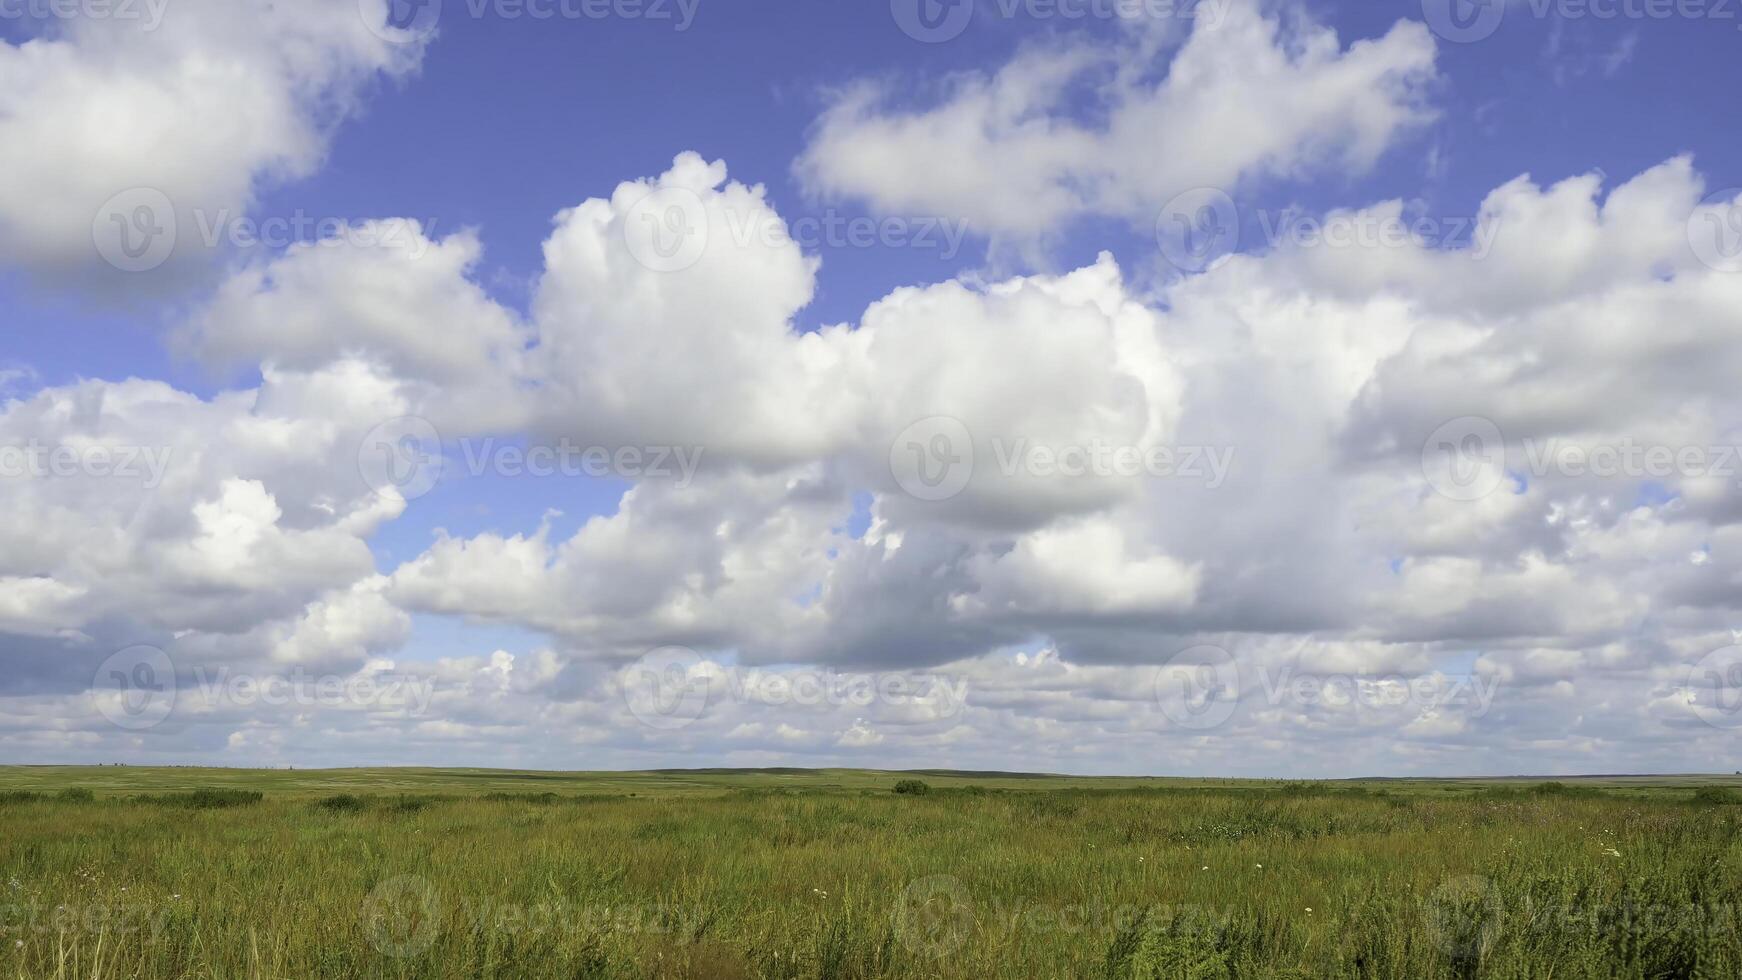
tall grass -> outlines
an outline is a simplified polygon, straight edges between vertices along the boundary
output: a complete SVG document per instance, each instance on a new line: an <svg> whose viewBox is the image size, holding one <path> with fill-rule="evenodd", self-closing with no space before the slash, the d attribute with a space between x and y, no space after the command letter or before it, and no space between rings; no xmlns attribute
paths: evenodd
<svg viewBox="0 0 1742 980"><path fill-rule="evenodd" d="M1434 797L1337 790L1301 783L1271 790L1116 790L748 791L709 797L416 796L238 797L234 795L0 796L0 975L24 978L599 977L957 978L1474 977L1742 977L1742 810L1715 794L1645 798L1539 789Z"/></svg>

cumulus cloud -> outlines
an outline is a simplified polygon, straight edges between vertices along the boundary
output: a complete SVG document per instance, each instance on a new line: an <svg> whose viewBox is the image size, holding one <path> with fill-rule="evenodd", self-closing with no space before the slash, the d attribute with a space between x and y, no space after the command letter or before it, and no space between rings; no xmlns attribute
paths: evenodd
<svg viewBox="0 0 1742 980"><path fill-rule="evenodd" d="M120 644L157 636L181 661L401 674L436 685L426 713L337 712L320 751L339 756L389 732L406 753L555 765L574 752L633 766L688 752L718 763L903 761L1089 770L1154 769L1162 747L1180 770L1347 772L1354 745L1376 772L1507 768L1520 751L1556 770L1719 757L1723 732L1687 711L1689 668L1730 641L1738 568L1735 476L1577 471L1530 440L1704 447L1733 438L1737 421L1728 389L1742 279L1701 262L1687 240L1704 189L1689 160L1673 159L1606 191L1593 178L1503 184L1483 206L1490 250L1379 241L1240 254L1144 303L1109 256L1074 272L898 288L855 322L805 333L793 321L816 291L817 262L780 236L734 236L733 224L779 222L762 189L729 180L723 166L686 153L661 177L630 182L559 215L530 311L517 316L475 284L479 237L413 235L401 251L296 250L235 275L180 339L215 362L262 361L260 386L203 398L142 380L56 386L5 404L0 443L167 446L176 454L151 490L109 478L19 476L0 483L15 519L0 529L0 627L11 656L54 684L13 682L18 721L0 739L75 754L110 746L99 721L44 730L41 717ZM379 572L367 541L409 503L369 487L355 462L365 434L383 419L425 413L451 436L493 432L617 445L672 443L706 450L694 480L644 479L568 535L546 523L438 536L424 553ZM955 710L930 697L795 706L744 684L749 669L786 678L933 675L967 684ZM681 732L648 725L625 690L643 653L673 644L696 651L681 677L728 685ZM215 711L163 743L248 760L295 752L291 715ZM1470 414L1494 424L1498 451L1501 479L1480 495L1436 484L1431 433ZM399 656L431 615L527 632L538 646L436 661ZM1226 651L1233 673L1175 705L1162 678L1197 677L1204 663L1162 665L1205 646ZM953 486L912 481L910 438L927 464L972 463ZM1098 471L1093 459L1144 464Z"/></svg>
<svg viewBox="0 0 1742 980"><path fill-rule="evenodd" d="M0 42L0 171L8 176L0 190L0 257L54 276L100 267L100 258L165 262L169 255L146 255L157 241L168 242L182 258L198 252L199 228L242 218L261 186L308 176L322 162L332 126L355 111L372 80L403 76L417 67L423 44L412 37L393 39L383 20L371 25L355 0L310 0L290 4L255 0L177 0L152 11L157 19L91 16L51 21L47 33L20 43Z"/></svg>
<svg viewBox="0 0 1742 980"><path fill-rule="evenodd" d="M1068 35L1028 46L997 72L954 77L934 105L900 105L890 82L859 82L840 92L822 115L796 168L799 175L817 194L862 199L880 213L960 215L979 233L1030 241L1089 213L1154 225L1169 198L1196 187L1232 188L1255 178L1297 176L1325 168L1365 170L1404 133L1432 117L1425 96L1434 76L1435 45L1423 24L1401 20L1384 35L1343 45L1333 30L1311 23L1298 11L1268 12L1261 3L1235 3L1219 18L1200 18L1182 45L1170 51L1153 31L1137 31L1114 45ZM1084 122L1072 107L1083 98L1103 108L1094 122Z"/></svg>
<svg viewBox="0 0 1742 980"><path fill-rule="evenodd" d="M402 613L355 589L375 573L368 539L382 523L402 514L405 501L369 487L355 462L364 434L381 413L404 409L389 383L355 363L336 363L310 375L270 372L260 388L201 398L154 381L88 382L45 389L0 409L0 492L8 517L0 531L0 576L9 582L0 629L42 640L12 651L13 684L29 685L44 672L88 683L97 663L116 649L135 643L177 644L190 660L267 658L360 664L367 651L391 645L406 624ZM307 397L321 389L342 389L343 395Z"/></svg>

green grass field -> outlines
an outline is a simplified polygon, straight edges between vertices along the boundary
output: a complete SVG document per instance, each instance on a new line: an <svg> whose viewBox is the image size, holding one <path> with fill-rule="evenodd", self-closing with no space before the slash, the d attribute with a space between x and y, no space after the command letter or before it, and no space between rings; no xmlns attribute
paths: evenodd
<svg viewBox="0 0 1742 980"><path fill-rule="evenodd" d="M575 774L448 770L271 771L0 767L0 976L21 978L602 977L1190 977L1742 977L1742 778L1622 777L1562 781L1383 781L1315 783L798 771ZM895 793L898 782L918 779L926 793Z"/></svg>

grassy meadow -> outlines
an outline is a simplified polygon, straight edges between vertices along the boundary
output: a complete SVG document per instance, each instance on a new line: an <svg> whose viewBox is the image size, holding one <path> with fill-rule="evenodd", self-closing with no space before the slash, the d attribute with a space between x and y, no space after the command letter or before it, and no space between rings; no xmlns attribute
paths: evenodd
<svg viewBox="0 0 1742 980"><path fill-rule="evenodd" d="M1742 779L1707 777L1596 780L1297 783L823 771L572 774L445 770L270 771L0 767L0 977L38 978L631 977L711 978L1742 977Z"/></svg>

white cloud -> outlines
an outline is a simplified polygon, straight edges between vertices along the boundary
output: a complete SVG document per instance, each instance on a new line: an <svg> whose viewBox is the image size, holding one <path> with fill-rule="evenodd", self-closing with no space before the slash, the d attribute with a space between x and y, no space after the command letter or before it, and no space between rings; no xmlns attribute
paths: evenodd
<svg viewBox="0 0 1742 980"><path fill-rule="evenodd" d="M153 381L87 382L45 389L0 408L0 444L8 447L0 484L7 520L0 523L0 576L16 582L1 610L7 630L61 638L64 669L89 671L109 652L132 643L178 641L197 658L262 655L329 659L342 647L359 663L362 649L389 641L365 641L364 634L392 634L358 624L365 614L397 623L401 614L390 609L365 610L348 590L373 575L374 563L366 538L384 521L399 515L405 502L376 494L363 480L355 461L363 433L395 402L390 388L370 389L379 379L353 364L338 363L309 375L271 372L262 388L201 399ZM348 398L305 399L304 390L342 386ZM340 637L320 642L317 632Z"/></svg>
<svg viewBox="0 0 1742 980"><path fill-rule="evenodd" d="M1379 243L1243 254L1140 303L1110 257L1067 274L899 288L854 324L801 334L792 321L815 291L816 264L793 245L712 236L692 266L661 271L637 258L632 233L643 195L681 190L715 222L777 220L763 194L688 154L657 180L632 182L560 216L531 313L513 317L474 284L477 238L415 239L424 256L294 252L236 276L187 336L193 351L266 362L260 388L200 398L151 381L91 382L47 388L0 411L0 442L169 446L176 460L154 491L108 478L0 480L10 520L0 526L0 630L19 664L5 745L43 745L50 717L46 702L87 681L101 655L150 631L190 663L312 664L350 671L419 643L412 617L428 613L532 631L537 646L433 663L407 656L394 668L439 682L429 717L317 716L322 751L341 756L392 735L407 756L548 764L580 745L627 766L690 752L723 762L765 758L1009 766L1019 745L1026 768L1153 769L1158 746L1179 769L1301 772L1495 770L1527 751L1545 769L1719 759L1725 734L1674 708L1687 668L1727 640L1740 570L1735 478L1530 473L1473 502L1436 494L1421 464L1426 434L1456 415L1486 413L1510 436L1597 444L1625 437L1687 446L1734 438L1738 278L1700 264L1685 236L1703 189L1688 160L1673 159L1603 194L1595 179L1503 185L1482 209L1497 229L1489 252ZM425 552L379 575L367 539L408 504L369 491L355 465L363 434L384 418L427 411L446 428L703 446L709 455L693 484L648 479L565 537L546 525L439 536ZM933 672L968 681L967 708L950 714L934 702L797 710L731 700L676 736L640 727L617 685L618 668L665 643L695 646L713 666ZM995 441L1225 447L1234 453L1223 483L1154 475L1080 478L1001 468ZM1239 711L1210 734L1191 733L1156 702L1155 667L1203 642L1227 648L1241 669ZM977 468L952 500L908 496L889 460L897 433L937 414L959 419L973 437ZM1278 694L1283 666L1303 674L1399 675L1435 691L1485 678L1503 684L1491 701L1412 700L1360 710ZM255 759L304 718L219 713L164 743ZM424 316L443 327L423 342L415 325ZM869 531L847 531L867 498Z"/></svg>
<svg viewBox="0 0 1742 980"><path fill-rule="evenodd" d="M376 357L398 377L451 385L477 375L497 361L495 371L512 375L525 340L518 322L468 277L481 259L482 247L474 233L461 232L433 241L416 222L368 222L323 243L299 243L269 263L250 266L231 275L179 337L182 347L214 364L252 366L265 362L295 371L318 368L355 353ZM351 232L368 247L336 247Z"/></svg>
<svg viewBox="0 0 1742 980"><path fill-rule="evenodd" d="M1313 24L1296 10L1267 14L1259 3L1235 3L1218 19L1202 19L1169 60L1152 34L1140 33L1112 46L1070 36L1030 45L994 74L954 77L938 104L917 108L895 105L892 85L867 81L847 87L823 113L796 171L816 193L863 199L881 213L962 216L980 234L1034 240L1085 214L1104 214L1153 226L1169 198L1196 187L1233 188L1252 178L1296 176L1319 169L1365 170L1403 133L1432 117L1424 99L1434 73L1435 46L1424 25L1402 20L1382 37L1343 45L1332 30ZM1105 119L1085 124L1071 107L1080 91L1104 108Z"/></svg>
<svg viewBox="0 0 1742 980"><path fill-rule="evenodd" d="M94 236L116 236L103 209L118 194L148 187L166 196L176 224L181 255L196 253L199 223L244 215L260 186L307 176L323 161L332 125L355 111L366 88L375 78L401 76L417 67L422 44L390 42L370 29L354 0L301 0L295 4L250 0L176 0L163 7L161 24L122 17L88 17L55 22L58 31L20 43L0 42L0 219L0 256L57 276L100 264ZM167 228L171 213L148 215L150 221ZM131 206L114 216L131 221Z"/></svg>

